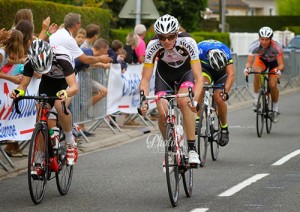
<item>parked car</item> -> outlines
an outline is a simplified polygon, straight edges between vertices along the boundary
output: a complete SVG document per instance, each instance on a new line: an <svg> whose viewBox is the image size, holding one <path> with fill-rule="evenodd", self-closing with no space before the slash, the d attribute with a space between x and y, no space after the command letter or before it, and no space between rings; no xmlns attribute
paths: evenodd
<svg viewBox="0 0 300 212"><path fill-rule="evenodd" d="M286 49L300 49L300 35L296 35L288 44L286 47Z"/></svg>

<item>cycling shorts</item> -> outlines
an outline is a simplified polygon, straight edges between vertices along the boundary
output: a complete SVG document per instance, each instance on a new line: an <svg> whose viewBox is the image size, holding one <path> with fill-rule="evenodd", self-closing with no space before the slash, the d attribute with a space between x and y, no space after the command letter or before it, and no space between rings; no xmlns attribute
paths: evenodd
<svg viewBox="0 0 300 212"><path fill-rule="evenodd" d="M179 68L173 68L169 66L166 64L159 64L157 68L155 76L155 94L162 94L170 90L174 91L176 85L178 91L181 88L186 88L190 86L194 87L194 76L191 70L191 69L190 65L184 65Z"/></svg>
<svg viewBox="0 0 300 212"><path fill-rule="evenodd" d="M44 94L45 94L48 96L56 96L56 94L58 91L67 89L68 85L65 79L66 78L53 78L49 77L46 75L42 75L42 78L39 87L39 95ZM54 106L54 101L56 100L49 100L48 103L50 104L51 108Z"/></svg>
<svg viewBox="0 0 300 212"><path fill-rule="evenodd" d="M257 54L255 61L254 66L257 66L262 67L262 68L264 71L268 69L269 69L269 72L275 72L275 70L278 66L277 60L272 61L268 62L262 58L258 55ZM276 76L274 75L269 75L272 76Z"/></svg>
<svg viewBox="0 0 300 212"><path fill-rule="evenodd" d="M226 71L225 70L220 72L215 73L217 72L216 71L211 69L212 70L204 69L202 66L202 73L203 77L207 77L209 80L210 84L214 82L214 84L221 84L226 83L227 75Z"/></svg>

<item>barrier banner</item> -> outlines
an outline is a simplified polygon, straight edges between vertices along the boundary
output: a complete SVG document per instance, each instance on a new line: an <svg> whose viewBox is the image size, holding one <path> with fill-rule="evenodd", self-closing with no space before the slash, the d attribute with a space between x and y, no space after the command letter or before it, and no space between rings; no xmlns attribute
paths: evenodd
<svg viewBox="0 0 300 212"><path fill-rule="evenodd" d="M112 65L109 71L108 86L107 105L107 109L106 114L110 115L114 113L119 112L131 114L136 114L140 103L140 99L139 88L143 66L143 64L133 65L128 65L127 71L122 74L120 64L112 64ZM154 95L154 70L150 83L150 91L149 95ZM151 109L156 107L155 101L150 101L149 108Z"/></svg>
<svg viewBox="0 0 300 212"><path fill-rule="evenodd" d="M26 140L30 139L34 128L36 117L36 100L23 100L19 101L19 108L22 114L17 114L13 106L13 100L9 96L9 95L13 89L16 89L17 85L9 81L0 79L0 141L5 140L13 140L17 141ZM40 83L40 79L32 78L30 85L28 87L25 95L36 95Z"/></svg>

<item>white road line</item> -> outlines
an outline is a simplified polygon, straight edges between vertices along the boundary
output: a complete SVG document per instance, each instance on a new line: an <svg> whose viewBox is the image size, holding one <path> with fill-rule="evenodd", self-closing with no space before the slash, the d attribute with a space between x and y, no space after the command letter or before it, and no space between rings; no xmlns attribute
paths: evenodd
<svg viewBox="0 0 300 212"><path fill-rule="evenodd" d="M191 212L205 212L210 209L208 208L197 208L190 211Z"/></svg>
<svg viewBox="0 0 300 212"><path fill-rule="evenodd" d="M297 150L283 157L279 160L272 164L272 166L277 166L281 165L289 160L293 157L298 156L296 155L300 154L300 150Z"/></svg>
<svg viewBox="0 0 300 212"><path fill-rule="evenodd" d="M249 185L257 181L258 180L259 180L268 175L270 174L267 173L263 173L265 174L259 174L255 175L252 177L242 182L220 194L217 196L223 197L227 196L231 196L244 188Z"/></svg>

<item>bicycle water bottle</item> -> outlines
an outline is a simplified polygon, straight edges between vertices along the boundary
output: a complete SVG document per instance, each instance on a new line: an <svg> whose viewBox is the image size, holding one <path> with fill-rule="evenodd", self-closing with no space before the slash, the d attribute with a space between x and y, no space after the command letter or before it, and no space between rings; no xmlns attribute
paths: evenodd
<svg viewBox="0 0 300 212"><path fill-rule="evenodd" d="M54 127L49 130L51 142L52 146L54 150L58 149L59 145L59 129L56 127Z"/></svg>
<svg viewBox="0 0 300 212"><path fill-rule="evenodd" d="M184 143L184 134L183 127L182 125L178 125L176 126L177 136L177 140L179 144L179 147L183 147Z"/></svg>
<svg viewBox="0 0 300 212"><path fill-rule="evenodd" d="M215 126L214 125L215 115L215 110L212 106L211 111L211 125Z"/></svg>

